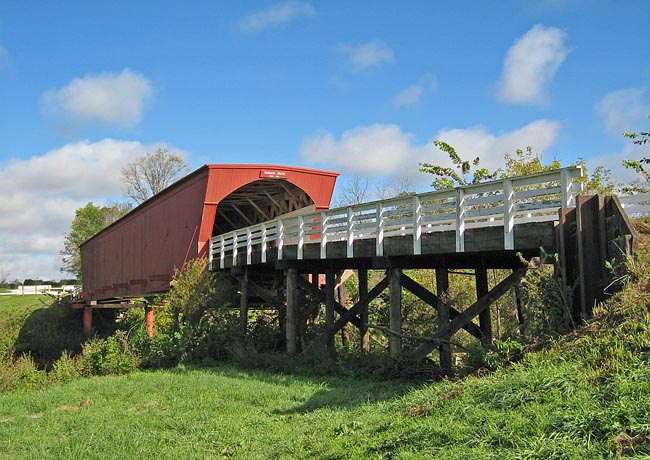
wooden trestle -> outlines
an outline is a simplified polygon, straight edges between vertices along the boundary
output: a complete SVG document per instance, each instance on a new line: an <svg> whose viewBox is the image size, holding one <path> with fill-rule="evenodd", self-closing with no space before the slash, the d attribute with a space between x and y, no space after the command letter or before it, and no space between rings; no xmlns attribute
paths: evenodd
<svg viewBox="0 0 650 460"><path fill-rule="evenodd" d="M434 350L438 350L440 371L446 373L453 369L452 348L454 334L462 329L489 347L493 342L490 306L515 286L531 267L544 263L556 263L556 275L562 279L568 296L573 302L572 311L575 323L589 317L594 303L602 300L607 282L606 261L620 261L634 253L636 234L616 197L578 197L575 208L559 210L558 225L536 226L534 231L522 225L517 241L526 242L537 240L540 244L536 247L518 247L514 249L493 249L469 252L447 252L419 254L317 258L273 258L263 263L250 252L246 258L254 263L236 264L226 269L241 282L240 316L242 331L247 327L250 296L255 296L261 304L280 309L286 342L286 352L292 356L300 350L300 331L304 329L305 306L299 300L307 296L325 306L325 331L320 339L328 348L333 349L335 335L352 324L359 330L360 348L368 350L370 345L369 329L376 328L388 334L390 356L424 360ZM437 311L438 331L431 337L406 337L403 332L402 297L404 288ZM457 269L474 276L477 301L463 309L457 309L448 304L449 274ZM389 320L387 325L371 325L368 320L369 304L388 289ZM435 271L436 293L432 292L405 273L411 269L425 269ZM355 270L358 283L358 298L349 308L343 298L344 280ZM487 275L490 269L508 270L510 274L490 288ZM264 286L260 278L275 278L275 290ZM411 349L404 349L404 338L418 341L419 345ZM369 286L369 271L374 271L375 285ZM291 253L293 247L285 246L284 253ZM558 257L546 257L547 252ZM383 274L377 281L377 271Z"/></svg>
<svg viewBox="0 0 650 460"><path fill-rule="evenodd" d="M268 306L280 306L284 311L284 324L287 354L294 356L298 351L299 318L303 317L299 300L301 292L325 305L325 333L320 339L328 348L333 349L335 335L350 324L358 328L361 348L366 350L370 348L369 328L376 328L388 333L390 356L395 357L405 356L417 360L422 360L437 347L440 357L440 368L446 371L452 369L452 338L461 328L487 345L492 343L490 306L519 281L529 267L525 260L538 256L539 250L503 250L483 252L439 254L422 256L347 258L321 260L282 260L274 263L232 268L231 272L241 283L240 317L242 330L246 328L250 294L254 295ZM437 311L439 328L435 336L420 340L421 344L415 349L405 350L403 346L402 293L404 288ZM448 305L449 272L456 269L475 270L477 300L462 312ZM368 325L368 310L370 303L387 289L389 300L389 326ZM356 271L359 295L355 303L348 308L341 300L341 293L335 294L343 285L340 280L352 270ZM410 277L404 271L415 268L435 270L437 292L433 293ZM261 273L268 273L270 268L284 278L284 298L255 281ZM507 269L513 272L492 289L488 289L488 269ZM368 283L369 270L383 272L383 276L370 289ZM324 275L324 283L313 282L321 278L319 274ZM478 326L473 320L478 317Z"/></svg>

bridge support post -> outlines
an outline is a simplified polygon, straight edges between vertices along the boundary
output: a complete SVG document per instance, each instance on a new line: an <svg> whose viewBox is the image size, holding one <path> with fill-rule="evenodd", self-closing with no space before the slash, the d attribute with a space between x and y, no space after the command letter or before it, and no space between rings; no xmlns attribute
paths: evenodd
<svg viewBox="0 0 650 460"><path fill-rule="evenodd" d="M145 308L144 306L145 312L145 323L146 327L147 335L150 339L154 337L154 311L152 306L146 306Z"/></svg>
<svg viewBox="0 0 650 460"><path fill-rule="evenodd" d="M291 268L286 270L286 329L285 333L286 337L286 350L288 355L292 356L296 354L296 334L298 302L298 274L296 269Z"/></svg>
<svg viewBox="0 0 650 460"><path fill-rule="evenodd" d="M87 338L91 338L92 334L92 319L93 309L90 307L85 307L84 309L83 324L84 336Z"/></svg>
<svg viewBox="0 0 650 460"><path fill-rule="evenodd" d="M370 350L368 321L369 323L368 305L364 304L360 311L360 332L361 348L366 351ZM358 279L359 287L358 291L360 300L368 296L368 271L365 269L358 269Z"/></svg>
<svg viewBox="0 0 650 460"><path fill-rule="evenodd" d="M492 329L490 308L488 307L479 314L479 326L482 334L481 341L484 346L488 346L492 345ZM477 299L479 299L489 292L487 269L475 269L475 278Z"/></svg>
<svg viewBox="0 0 650 460"><path fill-rule="evenodd" d="M390 300L389 312L390 320L390 355L394 358L398 357L402 351L402 314L401 307L402 303L401 282L401 269L389 269L389 286L390 292L389 296Z"/></svg>
<svg viewBox="0 0 650 460"><path fill-rule="evenodd" d="M326 344L327 348L333 351L335 347L334 335L332 332L334 325L334 316L335 308L334 304L335 300L334 298L335 284L335 274L333 270L329 269L326 273L325 299L326 317L327 340Z"/></svg>
<svg viewBox="0 0 650 460"><path fill-rule="evenodd" d="M246 335L248 323L248 292L249 276L248 269L247 266L244 270L243 276L240 281L240 327L242 336Z"/></svg>
<svg viewBox="0 0 650 460"><path fill-rule="evenodd" d="M439 329L441 332L441 339L447 339L443 332L448 326L450 322L450 310L448 302L449 279L448 270L444 268L435 269L438 304ZM449 342L441 342L439 346L440 363L440 367L443 371L449 371L452 367L452 357L451 346Z"/></svg>
<svg viewBox="0 0 650 460"><path fill-rule="evenodd" d="M336 290L337 292L338 302L341 306L345 307L347 303L347 289L345 283L345 281L341 281ZM343 347L349 347L350 341L350 337L349 324L345 324L341 330L341 338Z"/></svg>

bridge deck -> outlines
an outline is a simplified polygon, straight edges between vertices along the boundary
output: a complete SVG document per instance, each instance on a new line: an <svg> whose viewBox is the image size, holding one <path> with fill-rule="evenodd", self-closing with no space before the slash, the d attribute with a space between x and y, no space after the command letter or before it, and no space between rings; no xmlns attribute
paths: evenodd
<svg viewBox="0 0 650 460"><path fill-rule="evenodd" d="M578 166L531 175L352 206L270 221L212 237L210 244L210 261L212 269L223 269L231 267L291 260L312 260L407 256L490 251L527 251L541 247L551 252L555 246L554 226L558 218L558 210L575 206L575 193L581 190L581 182L576 180L581 177L582 171Z"/></svg>

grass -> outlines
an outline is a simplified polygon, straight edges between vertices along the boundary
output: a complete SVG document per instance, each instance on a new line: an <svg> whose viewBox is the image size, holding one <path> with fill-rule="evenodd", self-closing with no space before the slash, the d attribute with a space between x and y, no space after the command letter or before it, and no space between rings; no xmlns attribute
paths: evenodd
<svg viewBox="0 0 650 460"><path fill-rule="evenodd" d="M21 329L29 316L35 311L51 305L51 298L44 295L27 295L23 296L15 295L4 295L0 297L0 356L13 346L19 335Z"/></svg>
<svg viewBox="0 0 650 460"><path fill-rule="evenodd" d="M34 458L98 459L119 456L124 458L189 459L222 458L257 459L599 459L634 454L634 458L650 458L646 441L650 434L650 370L646 364L650 321L637 323L636 339L632 354L614 351L606 360L592 362L585 346L601 348L620 333L604 328L572 339L573 349L561 341L542 353L534 353L517 365L485 377L472 377L462 381L409 385L395 381L384 382L338 378L313 379L259 372L246 372L229 367L201 368L178 368L166 371L141 372L119 377L82 379L36 391L22 390L0 393L0 458Z"/></svg>
<svg viewBox="0 0 650 460"><path fill-rule="evenodd" d="M650 273L640 261L626 290L595 311L595 319L569 335L525 356L521 362L488 375L469 377L463 380L419 384L338 377L309 377L257 371L245 371L229 366L206 368L183 367L111 377L81 378L65 383L0 392L0 459L102 459L106 458L145 459L432 459L600 459L624 457L650 460Z"/></svg>

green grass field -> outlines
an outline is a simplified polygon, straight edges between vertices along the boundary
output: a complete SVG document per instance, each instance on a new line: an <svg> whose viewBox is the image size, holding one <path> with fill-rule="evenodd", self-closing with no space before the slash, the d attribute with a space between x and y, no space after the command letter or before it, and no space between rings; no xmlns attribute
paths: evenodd
<svg viewBox="0 0 650 460"><path fill-rule="evenodd" d="M482 378L410 386L400 382L376 382L345 379L311 379L257 372L244 372L228 367L141 372L119 377L92 377L35 391L22 390L0 393L0 458L7 459L217 459L226 458L251 459L596 459L616 457L635 436L650 434L650 370L641 362L632 363L625 371L609 374L604 382L592 381L594 368L580 364L578 360L558 360L556 354L540 354L504 372Z"/></svg>
<svg viewBox="0 0 650 460"><path fill-rule="evenodd" d="M0 353L6 350L13 345L27 317L35 311L51 305L51 298L44 295L27 295L23 296L13 295L4 295L0 297Z"/></svg>

